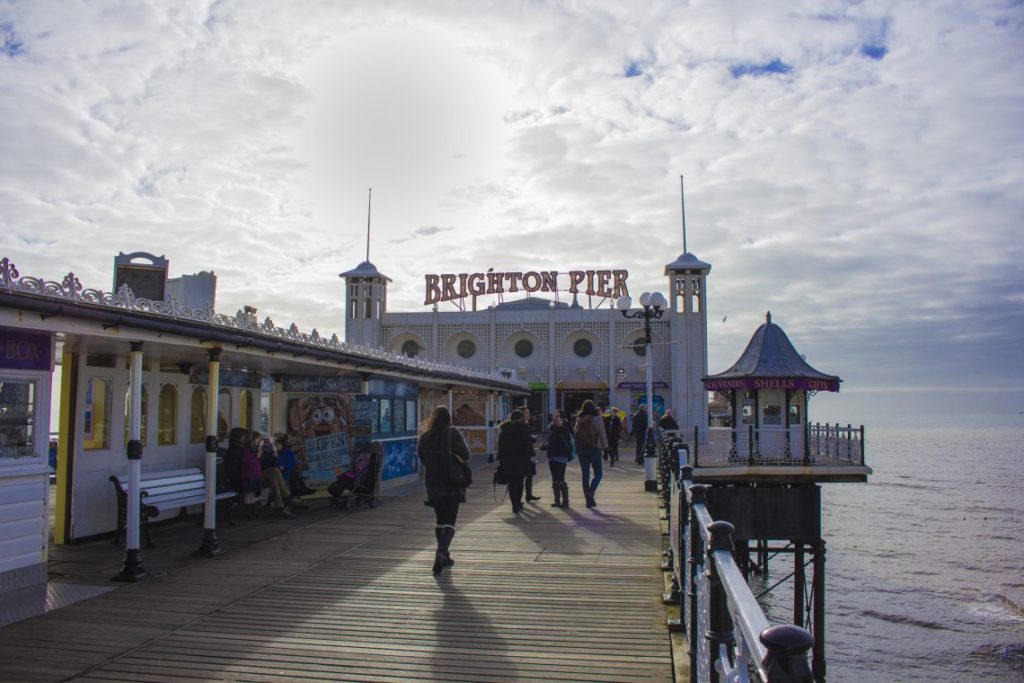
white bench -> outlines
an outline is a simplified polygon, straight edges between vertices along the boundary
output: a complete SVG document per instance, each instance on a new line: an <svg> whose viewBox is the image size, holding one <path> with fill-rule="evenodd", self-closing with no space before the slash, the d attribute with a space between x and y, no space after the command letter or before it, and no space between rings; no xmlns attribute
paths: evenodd
<svg viewBox="0 0 1024 683"><path fill-rule="evenodd" d="M179 515L184 516L188 506L204 504L206 499L206 483L205 474L201 468L196 467L180 470L149 472L140 475L140 515L148 547L152 547L148 525L149 519L160 516L164 511L177 510ZM128 483L113 475L108 478L114 485L118 503L117 528L113 544L118 544L124 531L127 518L127 505ZM215 503L233 500L238 496L237 491L216 492ZM225 506L229 525L231 525L230 508Z"/></svg>

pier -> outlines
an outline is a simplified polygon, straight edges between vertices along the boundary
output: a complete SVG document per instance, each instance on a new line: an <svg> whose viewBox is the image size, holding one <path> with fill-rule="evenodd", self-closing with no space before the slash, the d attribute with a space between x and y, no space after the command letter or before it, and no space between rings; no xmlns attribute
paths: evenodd
<svg viewBox="0 0 1024 683"><path fill-rule="evenodd" d="M457 564L438 578L432 577L433 520L418 483L387 491L378 508L339 512L317 499L294 521L268 515L220 529L226 553L214 558L194 557L196 528L191 522L159 525L153 539L159 547L143 551L152 579L132 585L109 582L121 562L121 553L106 539L54 548L49 561L50 581L64 586L113 588L99 596L0 628L0 679L14 681L173 681L198 680L495 681L672 681L672 657L662 601L661 537L656 496L643 492L644 471L631 464L609 469L598 493L599 509L589 512L578 494L578 468L571 466L572 508L553 510L545 476L537 479L542 501L528 506L521 519L513 518L508 501L499 505L493 501L489 467L481 471L461 512L452 552Z"/></svg>

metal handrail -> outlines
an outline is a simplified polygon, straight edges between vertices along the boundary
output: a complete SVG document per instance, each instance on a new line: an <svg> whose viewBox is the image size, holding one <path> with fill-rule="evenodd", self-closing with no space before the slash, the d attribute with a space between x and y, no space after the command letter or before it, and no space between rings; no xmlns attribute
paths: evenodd
<svg viewBox="0 0 1024 683"><path fill-rule="evenodd" d="M707 486L692 483L693 463L680 466L679 457L683 442L678 437L668 436L660 440L658 452L662 486L669 488L666 509L671 532L666 568L673 571L673 602L678 601L682 619L670 625L686 632L690 648L691 680L701 682L715 680L733 683L754 679L762 683L809 682L813 679L807 656L815 640L807 630L791 624L771 625L745 579L733 555L732 524L713 519L706 505Z"/></svg>

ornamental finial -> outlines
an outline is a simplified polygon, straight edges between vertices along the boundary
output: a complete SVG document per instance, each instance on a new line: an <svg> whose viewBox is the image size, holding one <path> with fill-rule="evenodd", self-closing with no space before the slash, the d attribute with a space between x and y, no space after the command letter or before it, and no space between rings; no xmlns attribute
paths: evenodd
<svg viewBox="0 0 1024 683"><path fill-rule="evenodd" d="M766 324L771 324L771 314L769 310L766 314Z"/></svg>

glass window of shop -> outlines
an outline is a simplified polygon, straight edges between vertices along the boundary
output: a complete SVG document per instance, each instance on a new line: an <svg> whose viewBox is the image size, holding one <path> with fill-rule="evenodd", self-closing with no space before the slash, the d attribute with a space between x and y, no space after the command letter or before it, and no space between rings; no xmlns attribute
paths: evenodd
<svg viewBox="0 0 1024 683"><path fill-rule="evenodd" d="M166 384L161 388L158 400L158 421L157 446L174 445L177 441L177 429L178 393L175 386L171 384Z"/></svg>
<svg viewBox="0 0 1024 683"><path fill-rule="evenodd" d="M111 380L94 378L87 382L83 408L83 450L105 450L110 448L110 440L112 405Z"/></svg>
<svg viewBox="0 0 1024 683"><path fill-rule="evenodd" d="M219 441L227 439L230 428L232 424L232 401L230 391L225 388L219 389L218 402L217 437Z"/></svg>
<svg viewBox="0 0 1024 683"><path fill-rule="evenodd" d="M205 387L199 386L193 387L190 411L190 443L195 444L199 444L204 443L206 435L207 393Z"/></svg>
<svg viewBox="0 0 1024 683"><path fill-rule="evenodd" d="M417 401L413 399L405 400L405 412L406 420L405 429L409 432L415 432L418 430Z"/></svg>
<svg viewBox="0 0 1024 683"><path fill-rule="evenodd" d="M32 457L36 454L34 448L36 380L22 380L0 379L0 458Z"/></svg>

